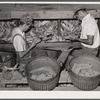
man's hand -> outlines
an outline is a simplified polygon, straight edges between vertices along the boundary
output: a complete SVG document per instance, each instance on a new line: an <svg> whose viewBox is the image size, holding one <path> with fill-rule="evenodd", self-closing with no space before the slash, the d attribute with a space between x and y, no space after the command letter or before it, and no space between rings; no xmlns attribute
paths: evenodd
<svg viewBox="0 0 100 100"><path fill-rule="evenodd" d="M40 40L42 39L37 38L35 38L34 41L36 44L42 41Z"/></svg>
<svg viewBox="0 0 100 100"><path fill-rule="evenodd" d="M69 38L71 41L75 41L77 39L75 37L71 37Z"/></svg>
<svg viewBox="0 0 100 100"><path fill-rule="evenodd" d="M80 39L78 38L72 37L68 38L72 41L80 41Z"/></svg>
<svg viewBox="0 0 100 100"><path fill-rule="evenodd" d="M32 48L37 44L35 42L32 42L30 47Z"/></svg>
<svg viewBox="0 0 100 100"><path fill-rule="evenodd" d="M42 41L47 41L53 38L51 37L44 37Z"/></svg>
<svg viewBox="0 0 100 100"><path fill-rule="evenodd" d="M32 48L38 43L42 41L38 38L34 39L34 40L31 44L31 48Z"/></svg>

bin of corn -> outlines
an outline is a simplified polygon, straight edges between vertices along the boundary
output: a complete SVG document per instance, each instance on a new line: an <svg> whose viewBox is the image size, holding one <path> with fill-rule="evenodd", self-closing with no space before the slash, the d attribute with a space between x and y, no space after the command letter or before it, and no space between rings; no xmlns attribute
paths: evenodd
<svg viewBox="0 0 100 100"><path fill-rule="evenodd" d="M60 69L59 65L55 60L48 57L40 57L34 60L32 60L26 65L25 70L28 82L29 85L32 90L51 90L55 88L59 80L60 73Z"/></svg>
<svg viewBox="0 0 100 100"><path fill-rule="evenodd" d="M69 73L71 80L74 86L82 90L92 90L98 87L98 86L100 82L100 59L94 56L90 55L81 55L81 56L73 58L70 62L69 64L70 68Z"/></svg>

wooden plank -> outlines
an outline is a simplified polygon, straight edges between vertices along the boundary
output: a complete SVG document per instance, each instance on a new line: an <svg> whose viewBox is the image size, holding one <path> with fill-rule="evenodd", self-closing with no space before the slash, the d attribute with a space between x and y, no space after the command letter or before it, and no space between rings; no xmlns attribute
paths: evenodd
<svg viewBox="0 0 100 100"><path fill-rule="evenodd" d="M11 11L11 18L21 18L21 16L28 13L32 15L33 17L33 19L72 19L73 17L74 12L72 11L29 11L31 12L27 11ZM96 18L100 18L100 10L92 10L88 11L88 12Z"/></svg>
<svg viewBox="0 0 100 100"><path fill-rule="evenodd" d="M58 43L54 42L45 42L47 43L41 42L43 43L40 43L36 46L39 48L63 48L61 49L66 48L67 48L67 49L72 46L72 43L70 42L60 43L59 41Z"/></svg>
<svg viewBox="0 0 100 100"><path fill-rule="evenodd" d="M57 63L58 61L61 65L62 67L62 65L67 59L70 52L70 50L66 51L62 51L62 53L61 54L57 60Z"/></svg>
<svg viewBox="0 0 100 100"><path fill-rule="evenodd" d="M0 20L3 19L1 20L5 19L8 20L6 19L11 19L11 12L9 11L7 12L4 11L0 12Z"/></svg>
<svg viewBox="0 0 100 100"><path fill-rule="evenodd" d="M0 51L10 51L8 52L12 51L15 52L15 51L14 47L12 43L0 43Z"/></svg>
<svg viewBox="0 0 100 100"><path fill-rule="evenodd" d="M61 20L58 20L58 36L62 36L61 33Z"/></svg>
<svg viewBox="0 0 100 100"><path fill-rule="evenodd" d="M33 17L33 19L55 19L68 18L72 18L73 14L73 11L35 11L31 12L27 11L11 11L11 18L21 18L21 16L28 13L32 15Z"/></svg>
<svg viewBox="0 0 100 100"><path fill-rule="evenodd" d="M24 90L29 91L27 90L31 91L33 90L29 87L21 87L23 88L19 87L15 87L17 88L0 88L0 90L8 90L6 91L11 90L15 91L19 90L17 91L21 90L21 91L23 90L26 91Z"/></svg>
<svg viewBox="0 0 100 100"><path fill-rule="evenodd" d="M73 86L71 87L65 86L67 87L56 87L51 91L83 91ZM7 90L11 91L9 90L18 91L20 90L21 92L22 90L27 91L34 91L29 87L23 87L25 88L21 87L23 88L19 87L15 87L17 88L0 88L0 90L2 90L7 91L5 90L9 91ZM95 89L91 91L100 91L100 86L99 86Z"/></svg>
<svg viewBox="0 0 100 100"><path fill-rule="evenodd" d="M1 84L23 84L21 83L26 84L28 83L27 80L2 80L0 83Z"/></svg>

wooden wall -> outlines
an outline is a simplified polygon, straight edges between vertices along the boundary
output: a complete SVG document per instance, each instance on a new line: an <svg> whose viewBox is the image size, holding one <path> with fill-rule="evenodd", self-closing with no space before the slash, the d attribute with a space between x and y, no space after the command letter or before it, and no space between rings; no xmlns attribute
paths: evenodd
<svg viewBox="0 0 100 100"><path fill-rule="evenodd" d="M28 13L32 15L33 17L33 19L69 19L73 18L73 16L74 12L72 11L39 11L35 12L37 11L32 12L24 11L11 11L11 18L19 18L24 14ZM88 12L92 13L90 14L92 15L96 18L100 18L100 10L96 11L97 10L92 10Z"/></svg>
<svg viewBox="0 0 100 100"><path fill-rule="evenodd" d="M1 21L3 19L14 19L12 18L16 19L17 17L17 19L21 18L22 15L28 13L32 15L33 17L33 19L72 19L73 17L74 12L72 11L32 11L34 12L30 11L31 12L27 11L11 11L7 12L3 11L4 12L0 12L0 17ZM88 12L92 13L90 14L92 15L96 18L100 18L100 10L95 11L97 10L92 10Z"/></svg>

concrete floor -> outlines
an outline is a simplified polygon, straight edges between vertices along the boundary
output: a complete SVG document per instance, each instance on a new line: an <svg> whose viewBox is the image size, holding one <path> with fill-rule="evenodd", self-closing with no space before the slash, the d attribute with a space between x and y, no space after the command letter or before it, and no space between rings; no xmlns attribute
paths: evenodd
<svg viewBox="0 0 100 100"><path fill-rule="evenodd" d="M63 70L61 73L59 81L60 82L57 84L60 84L51 91L84 91L82 90L81 90L75 87L72 83L69 76L67 71ZM17 80L15 81L9 81L11 80L7 81L3 81L2 84L5 83L6 83L9 85L7 86L11 86L9 84L13 84L14 85L15 84L19 84L17 83L21 84L24 83L22 84L27 84L27 86L23 87L24 86L17 88L19 87L10 87L4 88L0 87L0 90L5 91L7 90L12 91L10 90L17 91L32 91L32 89L28 86L27 79L24 79L24 81ZM99 86L95 89L91 91L100 91L100 86Z"/></svg>

